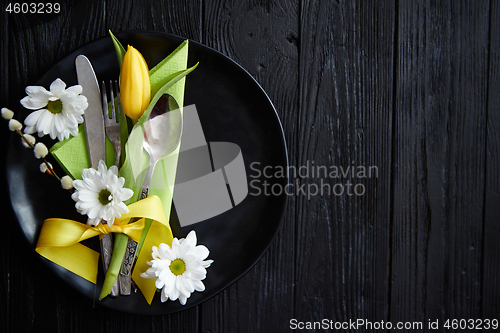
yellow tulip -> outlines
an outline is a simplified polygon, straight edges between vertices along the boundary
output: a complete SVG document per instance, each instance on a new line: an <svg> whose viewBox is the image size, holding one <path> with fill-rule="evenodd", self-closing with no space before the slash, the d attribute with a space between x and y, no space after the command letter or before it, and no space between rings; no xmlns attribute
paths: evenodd
<svg viewBox="0 0 500 333"><path fill-rule="evenodd" d="M141 53L133 47L129 45L127 51L124 56L122 65L120 82L121 98L123 112L131 119L136 120L141 116L150 103L150 89L149 72L148 67Z"/></svg>

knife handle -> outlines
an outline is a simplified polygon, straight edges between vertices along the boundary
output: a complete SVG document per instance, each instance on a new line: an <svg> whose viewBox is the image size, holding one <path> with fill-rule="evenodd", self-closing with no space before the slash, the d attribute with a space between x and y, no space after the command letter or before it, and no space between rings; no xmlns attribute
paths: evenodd
<svg viewBox="0 0 500 333"><path fill-rule="evenodd" d="M135 259L135 254L137 249L138 243L133 240L129 238L128 241L123 263L120 269L119 279L120 293L122 295L131 295L131 287L132 283L131 278L131 274Z"/></svg>
<svg viewBox="0 0 500 333"><path fill-rule="evenodd" d="M136 253L138 247L138 243L133 240L129 238L128 240L127 247L122 265L120 269L119 279L120 295L130 295L131 291L131 285L132 283L131 278L131 274L133 266L135 261ZM149 191L149 185L141 189L139 200L141 200L148 197Z"/></svg>

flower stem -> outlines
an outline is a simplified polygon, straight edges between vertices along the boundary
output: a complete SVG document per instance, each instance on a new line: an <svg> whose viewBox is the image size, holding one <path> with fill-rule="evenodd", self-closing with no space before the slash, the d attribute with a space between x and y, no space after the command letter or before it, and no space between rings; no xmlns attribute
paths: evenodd
<svg viewBox="0 0 500 333"><path fill-rule="evenodd" d="M118 276L125 254L127 246L128 240L128 236L124 234L116 233L114 239L114 244L112 257L108 268L100 295L98 300L101 300L109 294Z"/></svg>

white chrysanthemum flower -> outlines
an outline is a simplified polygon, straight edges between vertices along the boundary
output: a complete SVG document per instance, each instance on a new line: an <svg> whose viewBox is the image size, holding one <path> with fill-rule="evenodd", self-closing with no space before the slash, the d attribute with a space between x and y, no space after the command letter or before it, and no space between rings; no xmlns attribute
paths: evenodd
<svg viewBox="0 0 500 333"><path fill-rule="evenodd" d="M206 269L212 264L213 260L205 260L209 254L209 250L203 245L196 245L197 241L195 230L192 230L185 239L180 239L174 238L171 247L163 243L159 245L159 248L153 246L152 251L153 260L146 263L153 266L140 276L144 278L156 279L155 285L158 289L162 289L161 294L161 302L165 302L168 299L174 301L178 299L182 305L186 304L187 300L195 290L201 292L206 289L202 281L206 278L207 273Z"/></svg>
<svg viewBox="0 0 500 333"><path fill-rule="evenodd" d="M82 170L82 180L73 180L73 187L77 190L72 194L72 198L76 203L75 208L83 215L88 215L89 219L89 224L96 226L101 220L105 220L110 227L113 224L115 219L121 217L121 214L125 214L129 211L127 206L122 202L132 197L134 191L123 187L125 180L123 177L118 177L118 168L113 165L108 170L104 162L100 160L97 170L92 168Z"/></svg>
<svg viewBox="0 0 500 333"><path fill-rule="evenodd" d="M78 125L82 123L84 111L88 106L87 98L81 94L83 88L79 85L72 86L66 89L66 85L62 80L58 78L51 83L49 92L44 87L38 86L29 86L25 88L28 95L21 100L21 103L26 109L37 110L28 115L24 122L26 126L25 133L32 134L30 133L38 132L39 137L49 134L52 139L58 138L61 141L67 138L71 135L76 136L78 133Z"/></svg>

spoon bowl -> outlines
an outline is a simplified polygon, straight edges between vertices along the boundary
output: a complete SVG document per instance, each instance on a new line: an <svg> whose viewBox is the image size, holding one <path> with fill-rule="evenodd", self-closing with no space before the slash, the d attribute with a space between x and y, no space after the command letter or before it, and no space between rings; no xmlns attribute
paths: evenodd
<svg viewBox="0 0 500 333"><path fill-rule="evenodd" d="M149 166L144 179L140 199L147 197L151 181L156 163L162 158L172 153L179 145L182 134L183 120L179 105L173 96L165 93L158 101L154 107L145 125L144 139L143 146L150 158Z"/></svg>
<svg viewBox="0 0 500 333"><path fill-rule="evenodd" d="M174 98L170 95L163 95L158 101L152 111L148 120L145 125L144 141L143 146L150 156L150 161L154 164L163 157L168 155L178 147L182 133L182 126L183 122L179 107Z"/></svg>

